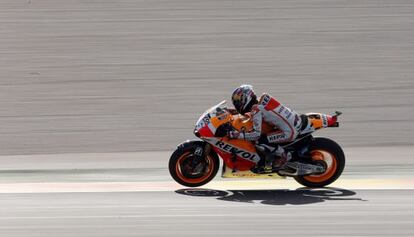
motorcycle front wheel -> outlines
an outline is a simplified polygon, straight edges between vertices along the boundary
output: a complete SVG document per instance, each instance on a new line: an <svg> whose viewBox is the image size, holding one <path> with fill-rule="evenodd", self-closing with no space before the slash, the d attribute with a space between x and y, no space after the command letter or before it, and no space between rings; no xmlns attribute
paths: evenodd
<svg viewBox="0 0 414 237"><path fill-rule="evenodd" d="M214 151L210 151L209 154L204 154L204 157L199 157L194 154L196 148L200 146L199 142L195 142L184 145L186 146L181 146L171 155L169 163L169 171L173 179L180 184L189 187L198 187L203 185L211 181L216 175L218 171L220 165L218 156Z"/></svg>

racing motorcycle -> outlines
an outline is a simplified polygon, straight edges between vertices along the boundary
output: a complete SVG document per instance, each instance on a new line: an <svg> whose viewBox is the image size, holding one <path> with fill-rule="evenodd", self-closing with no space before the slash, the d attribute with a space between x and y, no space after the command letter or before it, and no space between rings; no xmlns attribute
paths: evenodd
<svg viewBox="0 0 414 237"><path fill-rule="evenodd" d="M286 150L291 152L292 158L281 168L274 168L267 172L257 172L256 163L266 155L252 142L240 139L232 139L228 138L229 131L234 130L245 132L252 130L253 124L251 116L248 112L244 115L234 114L226 107L226 100L210 108L201 115L195 126L194 133L201 140L188 140L180 144L170 157L169 164L169 170L173 179L180 184L189 187L197 187L208 183L216 176L220 165L219 156L223 161L222 178L279 178L292 177L299 183L308 187L323 187L332 183L341 175L345 165L345 155L340 146L333 140L327 138L311 136L314 131L324 128L339 126L338 117L342 112L336 111L334 116L318 113L309 113L305 115L311 126L306 129L292 142L280 145ZM269 125L263 124L263 130L272 130Z"/></svg>

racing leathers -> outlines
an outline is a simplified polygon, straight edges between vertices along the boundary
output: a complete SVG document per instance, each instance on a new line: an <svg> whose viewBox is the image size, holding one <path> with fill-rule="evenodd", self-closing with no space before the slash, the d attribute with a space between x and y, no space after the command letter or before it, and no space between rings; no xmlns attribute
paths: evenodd
<svg viewBox="0 0 414 237"><path fill-rule="evenodd" d="M259 149L263 148L272 153L272 155L281 156L286 155L284 149L277 144L291 142L299 135L301 129L302 119L299 114L283 105L274 98L267 94L263 94L260 98L258 104L253 105L251 112L253 123L253 127L252 131L239 133L236 138L252 141L256 141ZM266 123L274 129L268 132L262 130L262 123ZM290 157L286 158L290 160Z"/></svg>

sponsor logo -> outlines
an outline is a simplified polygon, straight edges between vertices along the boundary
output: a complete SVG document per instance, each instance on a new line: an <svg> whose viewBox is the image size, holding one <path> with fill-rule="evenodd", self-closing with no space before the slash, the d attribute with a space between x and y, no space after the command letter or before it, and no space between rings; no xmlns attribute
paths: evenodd
<svg viewBox="0 0 414 237"><path fill-rule="evenodd" d="M209 124L210 122L210 118L207 116L203 118L203 121L205 124Z"/></svg>
<svg viewBox="0 0 414 237"><path fill-rule="evenodd" d="M236 173L238 172L231 174L232 176L239 177L255 177L259 176L258 174L254 174L253 172L253 174L249 173Z"/></svg>
<svg viewBox="0 0 414 237"><path fill-rule="evenodd" d="M210 119L208 115L206 115L206 116L199 120L199 121L196 125L196 129L198 130L202 128L210 123Z"/></svg>
<svg viewBox="0 0 414 237"><path fill-rule="evenodd" d="M286 115L286 119L289 119L292 115L292 113L290 111L286 110L285 113Z"/></svg>
<svg viewBox="0 0 414 237"><path fill-rule="evenodd" d="M326 117L326 115L322 115L323 128L324 127L328 127L327 115Z"/></svg>
<svg viewBox="0 0 414 237"><path fill-rule="evenodd" d="M285 139L286 138L284 134L273 134L275 135L271 135L267 136L267 138L269 142L273 142Z"/></svg>
<svg viewBox="0 0 414 237"><path fill-rule="evenodd" d="M248 160L253 161L259 160L258 156L249 152L239 149L223 142L219 141L217 141L214 145L221 149L230 153L235 154L243 158Z"/></svg>
<svg viewBox="0 0 414 237"><path fill-rule="evenodd" d="M283 106L281 106L278 111L279 114L283 114L282 113L285 109L285 107Z"/></svg>
<svg viewBox="0 0 414 237"><path fill-rule="evenodd" d="M266 106L270 101L270 96L269 95L264 95L262 98L262 102L260 103L264 106Z"/></svg>

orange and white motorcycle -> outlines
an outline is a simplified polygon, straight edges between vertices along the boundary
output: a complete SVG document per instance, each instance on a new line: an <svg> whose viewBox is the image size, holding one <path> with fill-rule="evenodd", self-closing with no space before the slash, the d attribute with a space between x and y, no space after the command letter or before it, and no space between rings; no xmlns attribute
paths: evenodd
<svg viewBox="0 0 414 237"><path fill-rule="evenodd" d="M311 126L307 131L302 131L295 141L287 144L281 144L285 150L292 152L292 159L281 169L275 169L265 173L256 173L256 164L264 155L258 150L253 142L237 139L231 139L227 137L228 132L234 129L240 131L249 131L254 127L249 113L244 116L231 114L223 101L204 112L197 122L193 133L202 140L196 140L186 141L179 145L170 158L169 165L169 171L174 180L185 186L196 187L206 184L214 178L220 167L219 156L223 161L222 178L283 178L287 176L292 177L301 184L308 187L321 187L331 184L341 175L345 165L345 156L340 146L331 139L320 137L313 137L312 133L316 130L329 127L338 127L337 117L342 113L336 112L334 116L317 113L306 114Z"/></svg>

